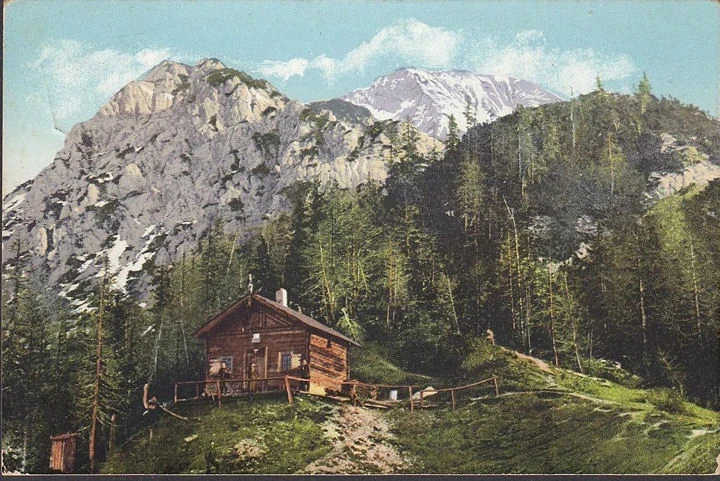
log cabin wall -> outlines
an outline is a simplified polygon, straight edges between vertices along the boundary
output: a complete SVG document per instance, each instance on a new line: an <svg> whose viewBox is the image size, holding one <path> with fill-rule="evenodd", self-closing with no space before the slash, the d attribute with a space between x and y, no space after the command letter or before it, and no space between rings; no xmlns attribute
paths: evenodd
<svg viewBox="0 0 720 481"><path fill-rule="evenodd" d="M342 343L332 338L324 337L314 334L310 334L309 339L309 356L310 372L313 382L335 390L341 390L342 385L342 381L346 380L348 373L348 347Z"/></svg>
<svg viewBox="0 0 720 481"><path fill-rule="evenodd" d="M206 378L211 379L208 369L212 360L232 356L232 378L247 377L249 370L249 362L246 356L247 349L264 349L264 365L258 365L258 377L271 377L288 373L297 375L301 356L307 356L306 341L306 330L289 320L284 315L265 308L257 303L249 308L241 308L232 313L206 337ZM282 353L289 353L292 357L290 371L281 369ZM260 342L252 342L254 334L260 334Z"/></svg>
<svg viewBox="0 0 720 481"><path fill-rule="evenodd" d="M350 346L357 344L342 334L298 312L288 309L286 305L268 300L259 296L251 295L240 300L217 315L195 331L194 335L205 339L206 357L206 380L215 380L217 371L210 373L211 362L219 371L219 362L226 361L231 366L233 379L247 378L249 370L249 356L255 356L259 378L281 376L285 374L300 376L300 359L304 356L309 362L312 388L341 390L342 382L349 377L348 351Z"/></svg>

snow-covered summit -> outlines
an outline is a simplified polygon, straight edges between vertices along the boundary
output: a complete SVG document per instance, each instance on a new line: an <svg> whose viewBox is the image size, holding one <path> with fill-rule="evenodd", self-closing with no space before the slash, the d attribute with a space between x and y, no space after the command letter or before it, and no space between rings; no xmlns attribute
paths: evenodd
<svg viewBox="0 0 720 481"><path fill-rule="evenodd" d="M478 123L489 122L511 113L519 106L534 106L563 100L557 96L530 82L510 77L475 74L465 70L429 71L413 68L403 68L376 80L368 87L348 93L341 98L359 106L366 107L377 119L409 120L421 131L443 140L448 132L448 119L450 115L454 116L460 130L464 132L467 128L464 112L469 105L474 112Z"/></svg>

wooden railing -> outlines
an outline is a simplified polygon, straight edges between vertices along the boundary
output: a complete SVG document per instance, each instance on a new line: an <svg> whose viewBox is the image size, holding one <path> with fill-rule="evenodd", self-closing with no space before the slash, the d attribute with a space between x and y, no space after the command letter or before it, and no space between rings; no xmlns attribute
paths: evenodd
<svg viewBox="0 0 720 481"><path fill-rule="evenodd" d="M408 390L408 398L410 406L411 411L415 410L414 409L413 392L413 388L418 386L404 385L374 384L364 383L357 381L347 381L342 383L343 386L350 386L351 388L356 390L359 386L366 387L377 390L380 389L403 390Z"/></svg>
<svg viewBox="0 0 720 481"><path fill-rule="evenodd" d="M217 399L219 405L222 405L222 398L234 395L259 392L273 392L286 390L288 385L287 376L275 376L277 377L255 378L237 378L221 380L217 379L213 380L189 381L174 382L174 403L193 400L206 398ZM185 386L194 386L194 397L183 397L179 391Z"/></svg>
<svg viewBox="0 0 720 481"><path fill-rule="evenodd" d="M293 390L300 391L302 386L306 388L313 382L311 378L302 378L288 375L255 379L243 378L221 380L183 381L174 383L174 403L205 398L217 399L218 405L222 407L222 398L238 394L243 394L259 392L276 392L287 391L289 405L293 404ZM500 394L496 375L491 378L461 386L446 388L421 390L415 393L419 395L419 403L415 403L413 389L418 386L404 385L374 384L350 381L341 382L342 386L349 386L352 391L350 397L352 401L358 387L365 387L376 393L372 400L376 401L378 389L407 390L410 409L412 412L416 405L421 408L425 407L425 397L447 392L451 394L451 408L456 409L456 392L470 389L492 381L496 397ZM195 397L179 397L179 387L195 385ZM404 399L395 399L394 402L403 403Z"/></svg>
<svg viewBox="0 0 720 481"><path fill-rule="evenodd" d="M425 394L434 395L444 392L450 392L451 396L451 405L454 410L456 407L456 392L468 389L491 382L494 384L495 396L499 396L499 388L496 376L480 381L462 386L446 388L427 390L420 391L419 407L424 408L424 402Z"/></svg>

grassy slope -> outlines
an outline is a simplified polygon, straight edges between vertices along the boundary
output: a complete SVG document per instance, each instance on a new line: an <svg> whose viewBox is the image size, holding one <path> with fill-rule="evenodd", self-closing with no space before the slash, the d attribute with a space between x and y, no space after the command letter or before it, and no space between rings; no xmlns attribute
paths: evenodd
<svg viewBox="0 0 720 481"><path fill-rule="evenodd" d="M205 456L211 441L215 441L216 459L220 465L220 473L294 473L330 451L330 443L326 440L319 424L333 412L333 406L311 398L297 398L294 407L288 406L286 394L267 394L249 398L225 400L222 408L214 407L210 402L181 404L172 408L174 412L190 417L191 421L183 421L165 415L154 428L154 435L151 441L145 429L112 455L102 467L102 473L204 473L206 468ZM190 442L184 440L195 436Z"/></svg>
<svg viewBox="0 0 720 481"><path fill-rule="evenodd" d="M471 394L484 397L475 401L465 399L455 411L447 407L411 412L402 408L387 413L398 448L413 461L412 472L440 473L713 473L720 439L720 415L675 398L669 392L638 389L560 369L542 366L516 356L512 351L481 344L468 359L456 384L485 378L494 373L499 376L501 396L496 398L486 389ZM295 408L288 407L285 395L267 395L254 399L227 400L221 410L208 404L182 404L172 409L193 418L189 423L165 416L156 428L153 441L144 430L119 450L103 465L103 473L205 473L205 451L214 440L222 473L294 473L323 456L333 448L320 423L327 420L337 407L312 397L297 397ZM372 348L356 361L379 367L371 381L402 382L439 386L443 381L407 374L383 359ZM354 376L367 381L360 370L355 370ZM182 438L198 436L188 443Z"/></svg>
<svg viewBox="0 0 720 481"><path fill-rule="evenodd" d="M418 472L499 473L713 473L720 443L720 415L679 399L668 391L630 388L605 380L550 367L545 370L504 350L485 345L478 348L465 365L465 377L483 378L494 372L499 376L501 396L466 403L455 411L444 409L392 413L400 449L416 460L414 469Z"/></svg>

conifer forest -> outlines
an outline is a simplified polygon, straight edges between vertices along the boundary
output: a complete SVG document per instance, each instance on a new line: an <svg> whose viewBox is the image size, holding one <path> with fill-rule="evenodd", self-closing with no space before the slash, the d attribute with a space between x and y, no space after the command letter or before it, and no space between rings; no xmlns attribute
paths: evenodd
<svg viewBox="0 0 720 481"><path fill-rule="evenodd" d="M629 96L606 91L599 79L596 91L561 102L520 109L491 123L479 123L467 112L468 132L461 136L453 117L443 150L426 155L417 149L417 130L401 123L385 161L389 173L385 182L369 181L351 189L315 182L298 182L285 190L292 209L240 232L217 220L198 243L170 262L149 261L142 267L152 278L147 298L115 289L110 274L86 281L88 310L75 312L60 297L48 295L48 282L19 256L3 273L2 352L2 402L3 462L6 467L29 472L47 472L50 435L79 432L78 459L88 472L104 459L112 423L119 445L147 424L142 403L143 384L150 383L159 400L172 400L172 382L204 378L204 346L190 333L245 292L251 274L255 291L270 298L279 287L287 289L291 306L363 344L375 346L394 364L409 372L452 379L478 340L492 331L498 344L587 375L600 375L609 362L636 376L638 386L666 389L705 408L720 410L719 339L720 307L720 180L689 186L667 195L656 195L663 181L651 173L677 171L706 159L717 164L720 153L719 120L672 98L656 98L646 77ZM158 250L166 239L159 235L153 242ZM17 241L12 247L19 253L27 248ZM97 448L86 445L93 431Z"/></svg>

